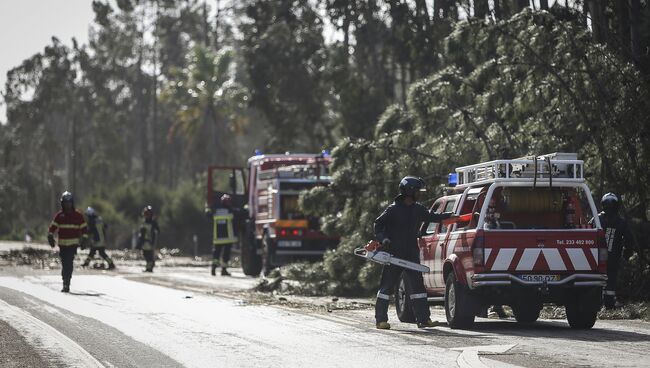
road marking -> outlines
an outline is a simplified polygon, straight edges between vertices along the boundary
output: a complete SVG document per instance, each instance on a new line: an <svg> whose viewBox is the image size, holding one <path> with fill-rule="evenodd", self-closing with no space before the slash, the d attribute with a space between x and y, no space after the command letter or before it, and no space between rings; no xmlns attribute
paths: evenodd
<svg viewBox="0 0 650 368"><path fill-rule="evenodd" d="M31 343L43 348L50 352L59 352L60 356L68 367L98 367L105 368L105 366L97 360L89 353L72 340L49 325L19 308L0 300L0 318L12 326Z"/></svg>
<svg viewBox="0 0 650 368"><path fill-rule="evenodd" d="M478 354L480 352L496 354L503 354L517 345L515 344L508 345L492 345L468 347L454 348L449 350L462 351L457 360L457 363L460 368L490 368L481 361ZM508 366L513 367L513 366L508 364Z"/></svg>

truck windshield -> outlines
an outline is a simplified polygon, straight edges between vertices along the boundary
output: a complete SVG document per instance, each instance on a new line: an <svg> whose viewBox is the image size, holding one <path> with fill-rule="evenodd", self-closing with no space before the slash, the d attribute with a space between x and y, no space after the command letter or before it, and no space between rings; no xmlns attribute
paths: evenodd
<svg viewBox="0 0 650 368"><path fill-rule="evenodd" d="M591 228L590 221L593 216L588 199L582 189L570 187L538 188L534 189L525 187L499 187L494 190L492 197L483 202L483 206L487 206L484 224L484 229L572 229Z"/></svg>

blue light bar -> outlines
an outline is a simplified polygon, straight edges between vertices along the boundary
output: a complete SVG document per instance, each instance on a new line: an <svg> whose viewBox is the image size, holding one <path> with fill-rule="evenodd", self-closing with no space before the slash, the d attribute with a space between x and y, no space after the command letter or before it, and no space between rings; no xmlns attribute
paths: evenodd
<svg viewBox="0 0 650 368"><path fill-rule="evenodd" d="M322 150L322 155L325 159L326 158L330 156L330 150L324 149L326 150Z"/></svg>
<svg viewBox="0 0 650 368"><path fill-rule="evenodd" d="M256 148L254 152L255 156L261 156L263 154L261 150L257 149Z"/></svg>
<svg viewBox="0 0 650 368"><path fill-rule="evenodd" d="M451 187L455 187L458 183L458 178L457 173L449 173L448 178L448 185Z"/></svg>

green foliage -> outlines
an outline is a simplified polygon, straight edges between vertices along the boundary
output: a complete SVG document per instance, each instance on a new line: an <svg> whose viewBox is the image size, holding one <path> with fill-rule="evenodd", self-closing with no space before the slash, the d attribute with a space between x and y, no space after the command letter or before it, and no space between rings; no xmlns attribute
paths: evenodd
<svg viewBox="0 0 650 368"><path fill-rule="evenodd" d="M594 43L585 29L578 23L561 21L549 12L524 11L507 20L497 22L472 20L460 22L446 40L441 70L413 84L406 108L390 107L378 122L373 140L345 139L333 150L333 183L327 190L319 189L303 195L302 202L308 212L322 216L325 230L344 235L341 246L325 256L324 268L341 290L363 292L374 286L376 269L351 255L353 249L362 245L372 237L371 228L373 220L396 193L398 181L407 174L425 177L433 194L423 202L430 205L437 193L436 184L445 182L446 173L458 166L501 157L514 157L558 151L578 152L585 160L592 175L588 182L597 193L612 190L625 195L626 207L632 209L628 214L644 224L648 223L647 171L638 165L650 159L649 128L650 113L646 103L649 92L635 68L601 46ZM643 270L648 270L648 262L638 266Z"/></svg>

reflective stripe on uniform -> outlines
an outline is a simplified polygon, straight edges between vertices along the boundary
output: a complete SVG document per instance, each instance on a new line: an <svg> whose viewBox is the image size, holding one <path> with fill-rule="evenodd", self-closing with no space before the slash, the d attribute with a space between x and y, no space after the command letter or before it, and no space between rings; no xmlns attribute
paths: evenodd
<svg viewBox="0 0 650 368"><path fill-rule="evenodd" d="M606 295L611 295L615 296L616 295L616 291L608 290L604 290L603 294Z"/></svg>
<svg viewBox="0 0 650 368"><path fill-rule="evenodd" d="M51 226L59 227L59 224L57 222L53 221L51 222Z"/></svg>
<svg viewBox="0 0 650 368"><path fill-rule="evenodd" d="M428 297L426 293L419 293L417 294L411 294L410 297L411 300L416 299L420 299Z"/></svg>
<svg viewBox="0 0 650 368"><path fill-rule="evenodd" d="M79 239L59 239L58 242L59 246L66 246L75 245L79 244Z"/></svg>
<svg viewBox="0 0 650 368"><path fill-rule="evenodd" d="M61 224L57 226L61 229L80 229L86 226L84 225L86 224L81 225L77 224Z"/></svg>
<svg viewBox="0 0 650 368"><path fill-rule="evenodd" d="M389 300L390 299L389 295L381 293L382 292L378 292L377 295L377 299Z"/></svg>
<svg viewBox="0 0 650 368"><path fill-rule="evenodd" d="M227 214L217 214L213 216L213 245L222 245L236 243L238 240L234 234L233 221L234 217L233 214ZM218 229L220 225L225 225L226 229L226 233L219 233Z"/></svg>

